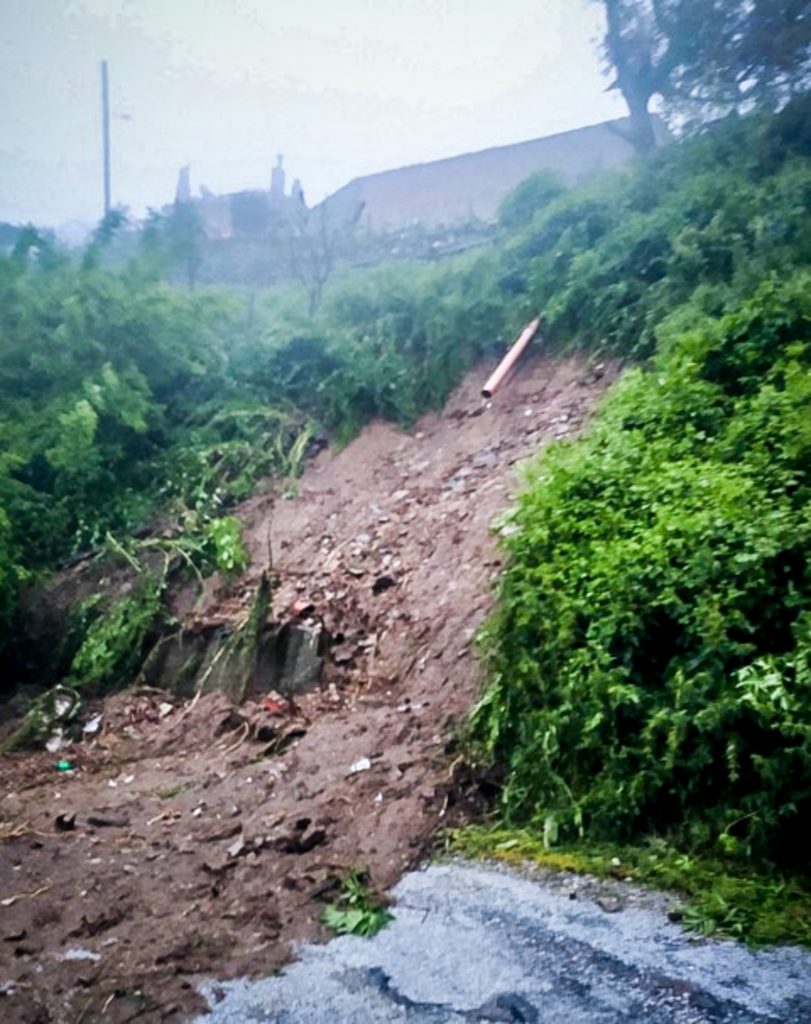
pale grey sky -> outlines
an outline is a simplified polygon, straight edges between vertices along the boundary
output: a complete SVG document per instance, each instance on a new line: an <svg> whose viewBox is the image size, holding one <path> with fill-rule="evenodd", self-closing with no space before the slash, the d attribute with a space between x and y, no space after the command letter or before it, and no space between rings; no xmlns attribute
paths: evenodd
<svg viewBox="0 0 811 1024"><path fill-rule="evenodd" d="M601 33L600 5L584 0L159 0L0 0L0 220L58 223L72 219L97 220L102 208L99 60L109 59L111 80L113 201L137 213L172 200L179 166L190 162L193 189L203 183L216 192L267 186L276 152L283 152L289 181L300 176L310 205L357 175L544 135L626 114L619 95L606 92L595 47Z"/></svg>

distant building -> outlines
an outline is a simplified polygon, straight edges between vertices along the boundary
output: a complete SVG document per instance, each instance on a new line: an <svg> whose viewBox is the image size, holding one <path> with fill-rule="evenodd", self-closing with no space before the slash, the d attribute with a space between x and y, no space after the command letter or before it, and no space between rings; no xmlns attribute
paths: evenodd
<svg viewBox="0 0 811 1024"><path fill-rule="evenodd" d="M175 194L175 202L180 203L189 202L192 198L190 179L190 166L186 165L180 169Z"/></svg>
<svg viewBox="0 0 811 1024"><path fill-rule="evenodd" d="M522 181L535 172L546 169L556 172L567 184L573 184L600 171L615 169L627 164L635 154L628 137L629 119L620 119L537 139L488 149L356 178L325 199L321 205L332 220L343 222L359 220L361 225L375 231L399 230L418 223L428 227L452 226L477 218L486 222L495 220L500 202ZM660 142L669 137L664 124L657 120L656 129Z"/></svg>
<svg viewBox="0 0 811 1024"><path fill-rule="evenodd" d="M558 134L355 178L324 200L315 210L322 212L333 226L356 224L377 233L401 231L418 224L430 230L456 227L476 221L492 224L503 199L526 178L539 170L551 170L571 185L600 172L620 168L632 159L635 153L629 139L629 119L620 119ZM216 195L203 185L198 196L193 196L189 166L180 169L174 203L193 203L208 239L262 240L274 236L283 225L307 212L301 181L295 179L288 195L282 154L278 155L270 175L269 188ZM660 142L669 138L664 124L656 118L655 127Z"/></svg>
<svg viewBox="0 0 811 1024"><path fill-rule="evenodd" d="M272 170L271 174L270 193L275 200L283 199L285 192L285 172L283 168L283 155L278 153L276 166Z"/></svg>
<svg viewBox="0 0 811 1024"><path fill-rule="evenodd" d="M270 187L267 191L259 189L216 195L204 185L200 185L199 196L193 196L189 165L180 168L175 194L175 204L193 204L208 239L260 239L272 235L276 227L292 213L300 213L304 200L302 188L297 178L290 195L285 194L285 172L283 168L283 157L280 153L271 172Z"/></svg>

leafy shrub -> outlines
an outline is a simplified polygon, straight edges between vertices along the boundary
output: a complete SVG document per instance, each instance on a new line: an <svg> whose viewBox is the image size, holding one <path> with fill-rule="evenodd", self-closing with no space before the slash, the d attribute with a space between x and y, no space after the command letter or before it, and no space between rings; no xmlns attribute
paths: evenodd
<svg viewBox="0 0 811 1024"><path fill-rule="evenodd" d="M346 440L371 418L379 417L409 426L422 411L439 408L470 365L504 333L505 307L497 283L497 265L490 255L461 259L450 265L439 267L420 267L407 264L349 276L326 299L322 312L325 335L329 324L334 324L329 349L335 367L316 384L313 404L309 406L340 440Z"/></svg>
<svg viewBox="0 0 811 1024"><path fill-rule="evenodd" d="M77 689L89 689L96 691L126 685L130 682L143 657L145 644L161 611L161 597L165 579L146 576L139 580L134 590L115 602L90 624L79 647L72 660L68 676L69 685Z"/></svg>
<svg viewBox="0 0 811 1024"><path fill-rule="evenodd" d="M227 577L237 576L246 569L249 562L248 554L242 541L240 520L230 516L215 519L207 523L204 529L204 543L214 566Z"/></svg>
<svg viewBox="0 0 811 1024"><path fill-rule="evenodd" d="M678 830L683 838L731 853L800 861L811 849L803 821L811 809L811 475L811 277L802 273L783 285L768 281L738 311L672 336L649 372L637 369L624 376L583 441L555 445L544 455L514 513L499 606L485 633L492 681L475 712L475 733L490 754L508 765L503 809L509 823L535 823L550 841L579 835L623 840L645 830Z"/></svg>
<svg viewBox="0 0 811 1024"><path fill-rule="evenodd" d="M512 230L524 227L536 213L565 192L566 188L560 178L552 172L543 170L531 175L517 186L501 203L498 213L499 222L505 229Z"/></svg>

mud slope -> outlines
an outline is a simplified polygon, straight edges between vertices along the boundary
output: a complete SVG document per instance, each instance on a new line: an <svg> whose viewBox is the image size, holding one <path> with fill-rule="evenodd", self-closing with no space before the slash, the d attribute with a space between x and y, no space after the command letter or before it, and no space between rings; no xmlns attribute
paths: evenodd
<svg viewBox="0 0 811 1024"><path fill-rule="evenodd" d="M232 976L271 971L289 956L290 941L320 935L319 917L333 877L356 865L368 869L377 888L387 888L420 858L447 812L448 738L473 699L478 682L470 643L492 600L491 586L501 564L489 526L517 486L517 464L551 438L575 432L598 401L614 370L589 370L578 358L530 360L487 408L477 394L486 366L465 380L440 415L426 416L410 435L374 423L340 454L323 453L309 465L293 498L260 495L241 508L253 567L231 592L211 594L192 614L228 629L245 618L262 571L274 562L273 615L294 614L320 622L331 639L322 688L268 711L259 700L236 710L218 693L183 704L154 692L124 692L106 701L101 732L66 753L77 769L58 775L46 752L3 760L0 819L0 1019L11 1023L182 1020L201 1006L194 987L200 975Z"/></svg>

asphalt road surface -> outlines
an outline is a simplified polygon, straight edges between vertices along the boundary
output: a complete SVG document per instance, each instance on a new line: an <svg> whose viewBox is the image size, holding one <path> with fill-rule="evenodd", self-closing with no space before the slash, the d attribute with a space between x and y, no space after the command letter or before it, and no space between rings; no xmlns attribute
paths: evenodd
<svg viewBox="0 0 811 1024"><path fill-rule="evenodd" d="M432 867L405 876L395 890L394 922L372 939L341 937L321 946L307 946L283 974L260 980L208 984L204 991L212 1010L199 1024L367 1024L479 1022L521 1022L531 1024L768 1024L811 1024L811 953L791 948L753 952L733 942L698 939L668 919L661 905L634 905L634 901L613 897L598 901L498 868L454 864Z"/></svg>

